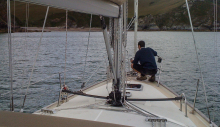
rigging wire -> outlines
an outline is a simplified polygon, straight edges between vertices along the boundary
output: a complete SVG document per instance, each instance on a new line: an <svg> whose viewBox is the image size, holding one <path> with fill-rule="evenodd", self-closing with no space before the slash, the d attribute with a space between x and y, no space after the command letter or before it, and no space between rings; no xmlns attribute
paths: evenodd
<svg viewBox="0 0 220 127"><path fill-rule="evenodd" d="M65 86L66 74L66 61L67 57L66 52L67 54L67 27L68 23L67 25L68 21L67 22L68 18L68 10L66 10L66 37L65 50L65 62L64 75L64 84Z"/></svg>
<svg viewBox="0 0 220 127"><path fill-rule="evenodd" d="M216 104L216 97L218 96L213 96L213 102L214 100L213 107L214 107L213 110L214 110L213 117L213 121L215 121L216 112L214 111L216 111L216 107L218 107L214 104Z"/></svg>
<svg viewBox="0 0 220 127"><path fill-rule="evenodd" d="M213 88L206 84L205 85L218 95L220 95L220 93Z"/></svg>
<svg viewBox="0 0 220 127"><path fill-rule="evenodd" d="M7 0L7 15L8 31L8 40L9 56L9 71L10 83L10 87L11 91L9 92L11 92L10 103L10 111L14 111L13 96L13 80L12 65L13 64L12 61L13 63L12 58L13 60L12 55L12 48L11 33L11 15L10 4L10 0Z"/></svg>
<svg viewBox="0 0 220 127"><path fill-rule="evenodd" d="M53 77L57 75L57 73L56 74L51 75L43 79L41 79L35 82L30 84L31 85L33 85L45 80ZM68 70L66 70L66 72L76 69L81 68L81 66L80 66L76 68L72 68ZM61 72L58 73L58 74L61 73L59 74L64 73L65 73L65 71ZM3 95L3 94L2 93L2 95Z"/></svg>
<svg viewBox="0 0 220 127"><path fill-rule="evenodd" d="M101 64L95 69L97 70L93 72L89 78L85 81L85 85L88 84L86 83L90 81L90 79L95 75L93 74L97 74L97 73L100 68L102 64Z"/></svg>
<svg viewBox="0 0 220 127"><path fill-rule="evenodd" d="M89 31L88 42L87 46L86 55L84 67L83 76L83 80L82 78L83 84L85 82L84 79L85 79L84 75L85 75L86 64L87 62L88 50L90 39L90 35L92 22L92 15L91 13L90 23L90 27Z"/></svg>
<svg viewBox="0 0 220 127"><path fill-rule="evenodd" d="M216 0L213 0L214 15L213 16L214 20L213 24L214 28L214 32L215 32L216 29L215 28L216 25L215 24L216 20L214 19L216 18L215 11L216 13L215 8L216 8L215 3ZM214 34L214 38L215 38L215 34ZM215 41L215 40L214 39L214 41Z"/></svg>
<svg viewBox="0 0 220 127"><path fill-rule="evenodd" d="M213 57L215 57L214 61L216 70L217 70L216 72L218 72L217 60L218 45L217 44L217 0L213 0L214 12L214 38L215 48L214 46L215 52L215 56ZM216 73L215 77L216 81L216 84L218 84L218 73ZM213 114L213 122L215 120L214 115L215 117L215 111ZM212 100L214 100L214 104L216 103L215 98ZM214 105L214 109L216 108ZM214 89L213 91L215 91Z"/></svg>
<svg viewBox="0 0 220 127"><path fill-rule="evenodd" d="M26 57L26 53L27 47L26 46L28 34L27 28L28 29L29 14L29 4L30 3L26 4L26 15L25 30L25 41L23 43L25 44L22 45L24 54L25 59ZM24 77L26 71L24 70L26 69L25 66L25 65L24 65L22 71L22 78L23 76L22 81L19 91L21 92L23 88L23 84L25 84ZM22 95L20 98L21 102L20 103L20 107L22 107ZM23 65L24 63L25 64L25 61L23 61ZM22 112L24 111L19 111Z"/></svg>
<svg viewBox="0 0 220 127"><path fill-rule="evenodd" d="M216 27L217 27L217 21L218 21L218 17L217 17L218 15L217 15L218 14L218 3L217 3L217 0L216 0ZM218 28L216 28L216 32L218 31ZM216 36L216 37L218 37ZM217 38L216 39L217 39ZM216 40L217 41L217 40Z"/></svg>
<svg viewBox="0 0 220 127"><path fill-rule="evenodd" d="M26 24L25 31L26 29L25 33L27 34L28 37L28 24L29 20L28 22L29 18L29 3L27 3L26 6Z"/></svg>
<svg viewBox="0 0 220 127"><path fill-rule="evenodd" d="M32 76L35 66L38 56L41 44L41 41L42 39L45 26L48 13L49 9L49 5L47 8L47 9L44 22L41 35L38 47L36 55L34 61L32 68L31 74L29 79L28 84L25 95L22 108L21 111L23 110L26 98L30 84Z"/></svg>
<svg viewBox="0 0 220 127"><path fill-rule="evenodd" d="M123 54L122 62L122 66L124 69L122 72L122 77L123 93L123 98L125 101L126 92L127 82L126 63L127 63L126 61L127 51L126 53L127 49L126 51L127 41L127 27L126 29L127 25L128 9L128 0L126 0L126 1L123 6L124 15L123 16L123 24L124 22L123 27L123 32L124 30L123 39L123 46L122 46L124 51Z"/></svg>
<svg viewBox="0 0 220 127"><path fill-rule="evenodd" d="M97 81L104 80L102 79L106 76L104 75L102 76L99 78L98 78L91 83L89 83L91 84L86 87L88 87L93 86Z"/></svg>
<svg viewBox="0 0 220 127"><path fill-rule="evenodd" d="M15 0L14 1L14 30L13 28L14 31L13 32L15 33ZM13 35L14 35L14 34L13 33Z"/></svg>
<svg viewBox="0 0 220 127"><path fill-rule="evenodd" d="M208 112L210 122L209 120L210 124L211 123L210 114L209 113L208 102L207 98L205 85L204 81L201 67L199 58L197 49L196 42L195 40L193 27L191 17L189 8L188 1L186 0L187 9L190 22L192 32L193 42L194 40L194 45L196 53L196 55L197 59L200 72L200 74L202 81L204 91L206 103L207 110Z"/></svg>
<svg viewBox="0 0 220 127"><path fill-rule="evenodd" d="M41 79L35 82L30 84L31 85L33 85L45 80L53 77L57 75L57 73L55 74L53 74L43 79ZM71 71L75 69L82 68L81 66L83 65L81 65L77 67L71 68L68 70L65 71L67 72ZM0 96L4 96L10 93L10 91L7 92L2 94L0 94ZM64 73L64 71L58 73L60 73L60 74Z"/></svg>
<svg viewBox="0 0 220 127"><path fill-rule="evenodd" d="M214 46L215 52L214 59L215 67L218 73L217 57L218 48L217 41L217 0L213 0L213 4L214 12L213 16L214 20L213 24L214 38L214 45L215 47ZM218 74L217 72L215 76L216 82L217 85L218 83ZM208 87L212 90L218 95L220 95L219 93L209 86ZM215 112L213 114L213 122L215 118L214 117L216 115ZM212 99L214 100L214 104L215 102L216 104L215 99ZM216 107L214 105L214 110L215 110Z"/></svg>
<svg viewBox="0 0 220 127"><path fill-rule="evenodd" d="M103 56L105 61L106 67L106 89L108 93L109 96L108 83L108 82L110 78L109 75L110 77L110 68L109 68L107 63L106 58L107 57Z"/></svg>
<svg viewBox="0 0 220 127"><path fill-rule="evenodd" d="M217 48L216 35L216 18L217 18L215 14L216 12L216 10L215 1L217 1L217 0L213 0L214 12L214 23L213 21L214 29L214 45L215 43L214 47L215 51L215 55L214 58L215 56L214 61L216 69L217 71L217 59L216 61L217 53ZM216 78L217 78L217 77L216 76Z"/></svg>

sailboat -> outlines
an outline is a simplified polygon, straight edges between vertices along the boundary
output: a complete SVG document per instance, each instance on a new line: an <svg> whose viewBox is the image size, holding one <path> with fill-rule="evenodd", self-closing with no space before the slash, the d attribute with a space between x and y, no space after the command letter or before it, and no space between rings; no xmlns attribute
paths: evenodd
<svg viewBox="0 0 220 127"><path fill-rule="evenodd" d="M97 15L100 15L101 24L109 63L109 76L111 78L88 87L84 87L79 91L70 91L60 79L60 88L58 101L51 104L31 114L16 113L10 112L0 112L1 116L5 116L0 119L4 126L125 126L148 127L175 127L180 126L187 127L216 127L218 126L214 123L196 108L187 102L187 98L183 92L180 96L169 88L161 84L158 77L158 82L140 81L136 80L136 73L132 72L127 73L125 67L127 32L127 0L52 0L24 0L24 2L28 2L48 6L47 12L48 14L49 5L51 7ZM135 48L137 46L137 23L138 15L137 11L138 5L138 0L135 0L135 19ZM109 33L104 17L110 17ZM113 46L114 55L112 57L111 42ZM158 62L162 63L162 59L160 56ZM13 123L9 121L14 121Z"/></svg>

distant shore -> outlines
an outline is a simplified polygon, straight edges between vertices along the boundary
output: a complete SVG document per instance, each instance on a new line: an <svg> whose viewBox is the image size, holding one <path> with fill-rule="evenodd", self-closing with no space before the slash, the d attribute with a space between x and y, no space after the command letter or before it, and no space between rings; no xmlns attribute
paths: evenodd
<svg viewBox="0 0 220 127"><path fill-rule="evenodd" d="M103 30L100 28L90 28L92 29L88 28L80 27L82 28L68 28L67 31L72 31L87 32L89 31L94 32L98 32ZM57 31L66 31L66 28L62 27L45 27L44 31L46 32ZM42 27L30 27L29 26L28 31L32 32L30 31L37 32L41 32L42 31Z"/></svg>
<svg viewBox="0 0 220 127"><path fill-rule="evenodd" d="M82 27L80 28L68 28L67 31L71 31L86 32L90 32L88 31L95 32L99 32L103 30L100 28L90 28L92 29L88 28L84 28ZM28 29L23 28L25 27L19 27L21 28L17 28L16 27L15 32L27 32L25 31L32 32L42 32L42 27L28 27ZM59 31L66 31L66 28L60 27L45 27L44 32L48 32ZM7 29L0 29L0 33L7 33ZM12 32L14 32L13 29L12 27Z"/></svg>
<svg viewBox="0 0 220 127"><path fill-rule="evenodd" d="M67 31L71 31L86 32L90 32L88 31L95 32L100 32L103 30L100 28L94 27L90 29L91 28L87 28L81 27L79 28L68 28ZM66 28L62 27L45 27L44 32L62 31L66 31ZM28 27L27 31L30 32L42 32L42 27ZM143 31L141 32L146 31L192 31L190 30L177 30L173 29L175 30L137 30L139 31ZM19 27L21 28L17 28L16 27L15 32L26 32L26 31L25 27ZM207 30L195 30L193 31L200 32L211 32L213 31ZM7 29L0 29L0 33L7 33ZM13 29L12 27L12 31L13 33ZM130 30L128 31L132 31L134 30Z"/></svg>

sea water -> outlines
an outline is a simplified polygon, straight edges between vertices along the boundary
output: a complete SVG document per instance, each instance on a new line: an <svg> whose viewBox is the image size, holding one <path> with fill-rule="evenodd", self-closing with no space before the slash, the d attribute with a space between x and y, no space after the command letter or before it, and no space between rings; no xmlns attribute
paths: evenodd
<svg viewBox="0 0 220 127"><path fill-rule="evenodd" d="M65 83L71 90L75 91L81 88L82 82L87 81L87 86L106 79L106 68L108 64L107 57L103 35L101 32L91 32L91 37L89 38L89 32L68 32L67 37L65 32L45 32L43 36L41 44L39 46L41 33L12 33L13 73L13 91L15 111L19 111L23 103L24 95L27 94L27 96L24 107L24 112L31 113L58 100L59 88L60 88L59 73L61 73L61 78L62 83ZM219 55L220 51L220 46L218 42L220 41L220 33L206 32L195 32L195 44L191 32L138 32L138 40L144 40L146 43L146 47L150 47L157 51L158 55L163 58L162 65L158 63L158 67L162 67L161 78L160 80L162 84L167 86L179 94L183 93L187 96L187 100L192 104L194 99L198 78L200 80L199 85L196 103L196 107L208 117L205 102L205 95L198 62L199 58L207 96L211 119L217 124L220 125L220 88L219 86L220 82L219 73L220 67L219 65L220 59ZM9 110L10 106L10 95L9 64L9 55L7 38L7 34L0 34L0 110ZM127 63L130 58L134 57L134 32L128 32L128 37L127 48L128 54L126 57ZM195 45L198 52L198 58L197 60ZM126 69L129 70L129 64L126 64ZM87 79L92 75L91 80ZM62 73L65 69L67 73ZM89 43L88 49L87 51L87 46ZM33 74L31 75L33 68Z"/></svg>

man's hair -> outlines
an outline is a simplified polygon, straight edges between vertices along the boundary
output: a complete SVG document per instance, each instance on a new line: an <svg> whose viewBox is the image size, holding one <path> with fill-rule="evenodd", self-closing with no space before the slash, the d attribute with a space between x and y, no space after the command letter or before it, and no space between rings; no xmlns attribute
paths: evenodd
<svg viewBox="0 0 220 127"><path fill-rule="evenodd" d="M145 47L145 42L144 41L140 41L139 40L138 45L140 45L140 47Z"/></svg>

